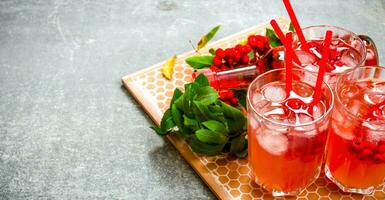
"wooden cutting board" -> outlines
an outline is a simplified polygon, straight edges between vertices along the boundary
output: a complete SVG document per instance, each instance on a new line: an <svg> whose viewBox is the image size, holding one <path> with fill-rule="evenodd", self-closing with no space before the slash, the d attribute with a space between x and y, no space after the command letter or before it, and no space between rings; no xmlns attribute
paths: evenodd
<svg viewBox="0 0 385 200"><path fill-rule="evenodd" d="M252 181L247 159L241 159L227 155L223 155L211 157L204 156L193 153L187 143L177 136L171 135L167 137L184 158L194 169L216 195L221 199L254 199L252 198L274 199L271 195ZM168 80L163 77L161 72L164 62L159 63L137 72L123 77L122 80L123 84L136 100L141 104L143 108L156 124L159 125L164 112L168 108L173 92L176 87L183 88L184 84L192 81L191 75L194 70L186 64L184 60L188 57L195 54L195 50L186 53L179 55L173 73L172 80ZM325 178L324 174L319 178L302 193L297 197L290 197L290 199L307 199L311 200L320 199L385 199L385 191L383 186L378 189L372 196L366 196L344 193L335 185ZM269 27L269 23L263 23L217 41L209 44L199 52L206 53L211 48L225 48L234 46L252 34L260 34L264 35L266 27ZM281 16L277 21L283 30L288 30L289 21Z"/></svg>

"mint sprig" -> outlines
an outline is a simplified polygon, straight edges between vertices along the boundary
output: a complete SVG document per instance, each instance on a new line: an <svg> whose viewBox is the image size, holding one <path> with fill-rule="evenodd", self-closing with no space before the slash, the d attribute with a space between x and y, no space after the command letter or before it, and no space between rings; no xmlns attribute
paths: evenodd
<svg viewBox="0 0 385 200"><path fill-rule="evenodd" d="M151 127L159 135L164 136L173 133L178 134L184 138L190 145L193 151L199 153L207 155L216 155L222 152L228 152L242 157L247 155L246 122L246 117L241 111L219 100L217 91L210 87L207 77L202 74L196 78L194 82L185 85L185 91L183 92L178 89L175 90L169 109L164 114L160 127Z"/></svg>

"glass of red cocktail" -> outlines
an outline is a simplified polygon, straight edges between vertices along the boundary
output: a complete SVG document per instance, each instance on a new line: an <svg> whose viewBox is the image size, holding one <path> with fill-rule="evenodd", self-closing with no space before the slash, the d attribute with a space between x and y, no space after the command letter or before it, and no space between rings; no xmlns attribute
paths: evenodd
<svg viewBox="0 0 385 200"><path fill-rule="evenodd" d="M341 76L336 85L336 101L332 116L331 125L329 129L329 140L328 138L325 172L328 178L338 185L344 192L352 192L364 194L371 194L377 186L384 182L385 174L385 68L379 67L360 67Z"/></svg>
<svg viewBox="0 0 385 200"><path fill-rule="evenodd" d="M305 38L306 38L308 49L305 49L301 44L296 34L293 39L293 48L301 63L296 63L295 66L314 72L317 72L319 68L319 62L321 59L322 51L324 43L324 35L327 30L331 30L333 34L332 42L330 46L330 53L327 62L325 77L324 81L328 83L333 87L340 75L364 64L366 59L366 49L365 44L361 39L361 38L352 32L339 27L323 25L318 26L312 26L302 29Z"/></svg>
<svg viewBox="0 0 385 200"><path fill-rule="evenodd" d="M249 162L255 182L268 190L275 196L294 195L298 194L318 177L322 162L326 142L329 117L333 104L334 95L331 88L325 83L322 84L320 102L312 104L315 85L317 77L310 72L300 69L292 69L293 76L292 89L288 96L285 91L286 73L285 69L275 69L267 72L259 76L253 81L249 87L247 97Z"/></svg>

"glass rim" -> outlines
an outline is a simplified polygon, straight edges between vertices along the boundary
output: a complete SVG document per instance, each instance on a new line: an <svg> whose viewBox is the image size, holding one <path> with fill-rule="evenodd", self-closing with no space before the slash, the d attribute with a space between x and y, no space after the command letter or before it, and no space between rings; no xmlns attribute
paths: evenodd
<svg viewBox="0 0 385 200"><path fill-rule="evenodd" d="M373 65L375 66L361 66L354 69L341 76L338 78L335 86L336 92L336 101L338 101L338 103L342 105L343 109L347 112L349 116L353 118L353 119L358 121L361 122L365 121L365 120L353 114L347 107L343 106L342 101L339 94L338 93L337 89L338 87L341 83L342 79L350 75L356 71L356 70L363 69L380 69L385 71L385 67L377 65ZM385 130L385 129L381 129L377 131ZM385 82L385 79L384 80Z"/></svg>
<svg viewBox="0 0 385 200"><path fill-rule="evenodd" d="M287 69L283 68L279 68L281 69L276 69L270 70L260 75L252 81L248 88L247 93L247 97L246 99L248 104L252 105L250 106L253 112L255 113L264 120L274 124L275 125L291 127L303 127L315 124L324 119L330 114L334 107L334 103L335 99L333 90L330 86L329 84L324 81L323 82L326 86L331 95L331 102L327 111L322 114L322 116L310 122L308 122L301 124L293 124L278 122L269 118L266 117L262 114L257 111L254 106L250 98L251 98L251 87L256 84L257 81L268 74L280 71L284 71ZM306 70L302 69L294 69L294 68L291 70L296 71L301 71L305 73L307 73L311 76L318 78L314 74Z"/></svg>
<svg viewBox="0 0 385 200"><path fill-rule="evenodd" d="M362 45L364 49L363 52L360 52L362 56L359 63L354 67L350 69L344 70L346 71L336 73L334 72L326 72L325 70L325 75L336 75L343 74L347 72L351 71L361 66L364 66L366 59L367 50L365 44L359 36L353 32L347 29L341 27L330 25L326 25L320 24L322 25L315 25L309 26L302 28L303 31L306 30L318 28L325 28L336 29L344 31L354 36ZM312 71L301 66L299 66L295 64L295 66L297 66L302 69L313 72L318 72L316 71ZM293 37L299 37L296 35L298 34L294 32ZM306 37L305 38L306 40Z"/></svg>

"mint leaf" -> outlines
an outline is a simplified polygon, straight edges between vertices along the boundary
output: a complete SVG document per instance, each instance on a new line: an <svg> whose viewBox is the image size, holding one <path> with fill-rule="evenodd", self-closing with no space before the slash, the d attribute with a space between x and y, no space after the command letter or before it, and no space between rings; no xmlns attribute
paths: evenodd
<svg viewBox="0 0 385 200"><path fill-rule="evenodd" d="M186 63L188 64L195 69L200 69L204 68L209 67L213 64L213 56L211 55L206 55L202 56L193 56L186 59Z"/></svg>
<svg viewBox="0 0 385 200"><path fill-rule="evenodd" d="M161 121L161 125L160 127L163 133L164 132L166 133L170 132L171 129L175 127L175 124L172 117L171 109L169 108L164 114Z"/></svg>
<svg viewBox="0 0 385 200"><path fill-rule="evenodd" d="M230 133L235 133L239 131L244 129L246 126L246 119L242 112L239 110L231 106L230 106L223 102L221 102L223 110L224 116L226 117L227 121L227 125Z"/></svg>
<svg viewBox="0 0 385 200"><path fill-rule="evenodd" d="M266 35L269 39L270 46L274 47L281 46L282 46L282 44L280 40L277 36L275 32L274 31L274 30L267 28L266 31Z"/></svg>
<svg viewBox="0 0 385 200"><path fill-rule="evenodd" d="M196 137L202 142L210 144L224 144L227 142L228 138L222 133L216 132L206 129L200 129L195 132Z"/></svg>
<svg viewBox="0 0 385 200"><path fill-rule="evenodd" d="M189 141L189 143L191 147L194 152L204 154L210 156L217 155L221 152L225 145L225 144L212 145L199 141L196 137L192 137Z"/></svg>
<svg viewBox="0 0 385 200"><path fill-rule="evenodd" d="M200 127L198 121L194 119L189 118L185 115L183 115L184 121L184 125L190 128L195 131L200 129Z"/></svg>
<svg viewBox="0 0 385 200"><path fill-rule="evenodd" d="M175 104L172 104L171 109L172 118L175 123L178 127L182 127L183 125L183 121L181 112L179 111Z"/></svg>
<svg viewBox="0 0 385 200"><path fill-rule="evenodd" d="M228 133L228 132L225 125L222 123L215 120L208 120L210 121L206 121L201 124L210 130L214 132L222 133L227 135Z"/></svg>
<svg viewBox="0 0 385 200"><path fill-rule="evenodd" d="M209 86L204 86L206 87L201 87L196 90L196 96L195 100L198 101L204 105L209 105L217 101L218 97L218 93L216 90Z"/></svg>
<svg viewBox="0 0 385 200"><path fill-rule="evenodd" d="M162 136L167 135L167 132L163 132L161 128L154 126L149 127L154 130L158 135Z"/></svg>
<svg viewBox="0 0 385 200"><path fill-rule="evenodd" d="M198 101L193 101L193 107L192 109L195 116L198 121L202 122L207 121L213 118L214 118L211 112L207 106Z"/></svg>
<svg viewBox="0 0 385 200"><path fill-rule="evenodd" d="M203 87L204 86L210 86L209 80L207 78L204 74L200 74L199 76L198 74L198 78L197 76L194 82L199 84L199 85Z"/></svg>
<svg viewBox="0 0 385 200"><path fill-rule="evenodd" d="M220 29L221 25L218 25L216 26L209 31L208 33L201 37L201 38L197 45L198 49L198 50L204 47L215 35L219 29Z"/></svg>
<svg viewBox="0 0 385 200"><path fill-rule="evenodd" d="M183 93L180 89L176 88L174 91L172 99L170 103L170 105L174 104L174 103L177 99L183 95Z"/></svg>
<svg viewBox="0 0 385 200"><path fill-rule="evenodd" d="M222 105L223 112L226 118L235 119L233 120L241 121L245 121L245 117L243 113L239 110L221 101L221 105Z"/></svg>

